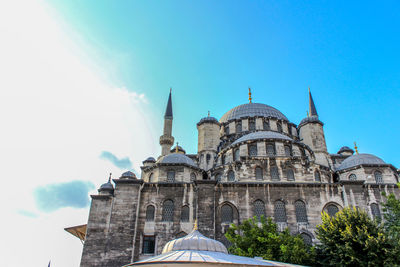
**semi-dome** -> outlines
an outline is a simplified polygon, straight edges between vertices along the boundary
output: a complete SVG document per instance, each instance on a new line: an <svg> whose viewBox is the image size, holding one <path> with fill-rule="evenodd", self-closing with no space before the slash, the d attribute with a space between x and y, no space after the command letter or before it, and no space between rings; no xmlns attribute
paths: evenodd
<svg viewBox="0 0 400 267"><path fill-rule="evenodd" d="M338 171L361 165L377 165L386 164L383 160L376 156L371 154L357 154L349 157L342 162L337 169Z"/></svg>
<svg viewBox="0 0 400 267"><path fill-rule="evenodd" d="M224 114L221 118L219 122L223 123L227 122L231 120L243 118L248 117L253 117L257 116L264 117L272 117L283 120L288 121L288 120L285 115L284 115L278 110L272 107L265 104L259 103L246 103L248 104L243 104L235 107L230 110Z"/></svg>
<svg viewBox="0 0 400 267"><path fill-rule="evenodd" d="M173 251L189 250L204 251L221 252L227 254L228 252L226 247L220 242L216 240L208 238L203 235L197 230L193 230L191 233L181 238L175 239L168 242L164 247L162 253L165 253Z"/></svg>
<svg viewBox="0 0 400 267"><path fill-rule="evenodd" d="M293 140L289 137L280 133L271 131L260 131L256 132L250 133L241 137L232 143L232 145L234 145L243 142L252 140L267 139L278 139L291 141Z"/></svg>
<svg viewBox="0 0 400 267"><path fill-rule="evenodd" d="M124 179L136 179L136 175L134 173L130 171L127 171L123 173L120 178L122 179L126 178Z"/></svg>
<svg viewBox="0 0 400 267"><path fill-rule="evenodd" d="M196 167L196 165L193 161L193 160L186 156L186 155L178 153L173 153L160 157L157 162L157 163L166 164L183 164L191 166Z"/></svg>

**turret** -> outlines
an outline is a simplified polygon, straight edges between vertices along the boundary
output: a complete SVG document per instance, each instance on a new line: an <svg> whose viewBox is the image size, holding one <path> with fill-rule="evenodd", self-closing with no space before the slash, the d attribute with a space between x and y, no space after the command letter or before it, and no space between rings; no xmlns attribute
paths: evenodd
<svg viewBox="0 0 400 267"><path fill-rule="evenodd" d="M172 123L173 117L172 106L171 93L171 89L170 91L167 106L164 118L164 125L163 134L160 138L160 144L162 148L161 156L162 154L162 156L166 155L170 153L170 150L174 142L174 138L172 135Z"/></svg>
<svg viewBox="0 0 400 267"><path fill-rule="evenodd" d="M209 170L214 164L214 160L217 153L217 149L220 142L220 125L217 119L209 116L204 118L197 123L198 135L198 147L199 163L199 167L205 170Z"/></svg>
<svg viewBox="0 0 400 267"><path fill-rule="evenodd" d="M323 123L319 119L317 112L311 93L309 88L309 109L308 116L302 120L298 127L299 129L299 135L301 142L307 145L312 149L315 154L316 159L316 163L325 166L329 166L329 161L323 127Z"/></svg>

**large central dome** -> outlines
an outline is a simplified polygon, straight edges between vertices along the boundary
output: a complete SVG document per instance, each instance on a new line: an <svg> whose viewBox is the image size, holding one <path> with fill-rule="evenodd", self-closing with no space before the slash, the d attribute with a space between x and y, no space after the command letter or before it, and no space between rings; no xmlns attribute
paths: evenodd
<svg viewBox="0 0 400 267"><path fill-rule="evenodd" d="M234 119L238 119L240 118L260 116L261 117L272 117L283 120L288 121L288 119L278 110L272 107L265 104L257 103L250 103L246 104L243 104L233 108L227 112L223 115L219 122L224 123Z"/></svg>

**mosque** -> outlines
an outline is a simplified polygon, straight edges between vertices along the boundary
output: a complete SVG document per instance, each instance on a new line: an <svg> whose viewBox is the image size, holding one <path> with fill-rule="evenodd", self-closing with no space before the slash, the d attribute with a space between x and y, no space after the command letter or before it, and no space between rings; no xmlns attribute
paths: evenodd
<svg viewBox="0 0 400 267"><path fill-rule="evenodd" d="M190 235L196 219L199 231L207 238L216 240L226 247L229 243L224 234L231 223L237 224L251 217L264 215L273 218L281 231L288 227L292 233L300 234L308 244L317 242L314 232L321 221L321 211L333 215L345 206L352 206L365 210L373 218L382 217L382 191L400 196L400 191L396 186L398 175L396 168L375 155L359 153L345 145L336 153L328 152L325 140L324 123L320 120L310 91L308 116L298 124L293 123L278 109L262 103L253 103L249 92L249 102L233 108L225 113L219 120L210 116L200 119L196 126L198 131L198 145L197 154L187 154L183 148L177 145L173 147L172 125L173 121L172 98L170 91L165 114L163 133L160 138L161 154L144 160L140 180L132 171L126 171L117 179L111 179L100 187L97 194L91 196L92 200L87 226L79 226L86 231L81 266L120 266L156 257L161 254L167 242Z"/></svg>

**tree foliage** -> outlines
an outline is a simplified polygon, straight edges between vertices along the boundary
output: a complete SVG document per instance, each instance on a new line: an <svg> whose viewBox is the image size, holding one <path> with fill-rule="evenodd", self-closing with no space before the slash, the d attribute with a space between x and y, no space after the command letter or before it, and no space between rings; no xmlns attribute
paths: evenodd
<svg viewBox="0 0 400 267"><path fill-rule="evenodd" d="M383 203L384 217L384 223L383 225L395 249L394 255L396 255L396 260L400 265L400 200L396 198L394 194L389 194L388 196L384 193L382 194L387 197L387 198L386 203Z"/></svg>
<svg viewBox="0 0 400 267"><path fill-rule="evenodd" d="M325 211L322 215L322 224L317 226L316 234L321 244L317 246L319 263L325 266L391 266L395 265L394 248L382 226L378 225L377 221L370 219L366 212L353 208L345 208L331 218Z"/></svg>
<svg viewBox="0 0 400 267"><path fill-rule="evenodd" d="M232 224L225 235L232 245L229 248L229 252L240 256L253 257L259 256L265 259L297 264L312 265L315 258L315 253L313 248L305 244L301 236L297 235L291 235L288 229L286 229L282 232L277 231L277 225L269 218L265 219L263 215L261 218L254 217L244 221L242 224L238 225Z"/></svg>

